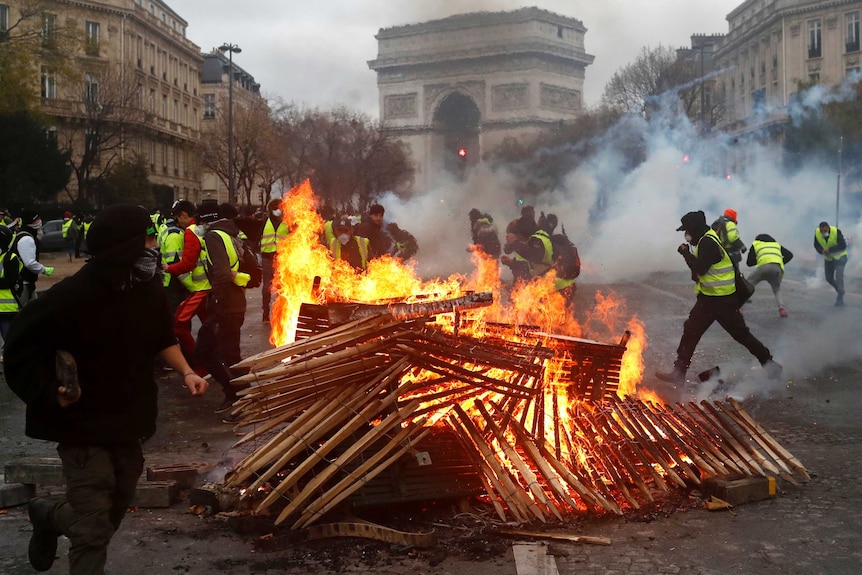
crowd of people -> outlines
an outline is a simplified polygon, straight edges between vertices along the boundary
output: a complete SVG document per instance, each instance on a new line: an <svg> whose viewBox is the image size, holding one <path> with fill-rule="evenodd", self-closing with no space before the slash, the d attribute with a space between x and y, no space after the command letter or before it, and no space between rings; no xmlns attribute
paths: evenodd
<svg viewBox="0 0 862 575"><path fill-rule="evenodd" d="M191 395L200 396L208 389L207 374L221 387L224 397L216 411L229 424L238 389L231 381L241 374L231 367L241 361L240 336L246 313L246 289L261 286L263 322L269 322L280 243L292 233L292 223L280 199L272 199L256 217L240 218L236 206L211 200L175 202L167 215L132 205L116 204L80 224L67 211L63 226L70 261L84 251L90 258L78 272L36 298L36 279L55 270L39 262L42 219L37 212L25 208L14 220L0 213L0 331L7 384L27 404L26 433L31 437L57 442L68 490L61 501L31 500L29 510L34 529L28 554L33 567L42 572L53 565L59 534L69 536L71 572L102 572L111 536L119 526L143 468L142 443L155 432L157 391L152 368L155 358L181 375ZM705 331L716 321L757 359L771 378L779 378L783 368L746 326L739 295L740 265L746 251L751 283L766 281L773 290L780 318L789 317L780 289L785 267L794 255L767 233L757 234L749 250L739 235L737 212L729 208L710 226L703 211L689 212L680 219L686 241L678 247L695 283L696 301L685 322L672 371L655 373L658 379L683 385L696 347ZM470 209L471 252L481 252L510 268L515 282L532 282L553 272L553 286L570 305L580 270L579 254L555 215L526 206L506 227L503 243L491 215ZM386 219L384 206L374 203L363 216L320 209L324 225L320 240L333 256L362 273L373 259L388 256L407 261L419 251L415 236ZM822 221L814 233L814 249L824 257L826 279L837 292L835 306L843 306L847 243L840 229ZM57 368L61 352L74 357L77 379L72 386ZM191 328L195 316L201 324L196 335Z"/></svg>

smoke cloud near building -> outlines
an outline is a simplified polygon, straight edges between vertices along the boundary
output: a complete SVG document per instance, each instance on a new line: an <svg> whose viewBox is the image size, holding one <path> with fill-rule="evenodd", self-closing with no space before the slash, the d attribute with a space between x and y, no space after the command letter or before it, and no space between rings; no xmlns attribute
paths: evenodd
<svg viewBox="0 0 862 575"><path fill-rule="evenodd" d="M826 298L834 294L823 278L823 263L813 248L814 233L820 220L836 223L837 168L814 158L802 165L786 166L779 146L764 143L754 132L744 137L715 132L703 137L685 117L674 114L674 106L666 105L648 119L629 116L609 130L590 157L582 158L556 189L546 189L526 201L539 211L554 212L580 251L583 263L580 285L644 280L656 272L686 272L676 247L684 241L683 233L675 231L683 213L703 209L710 223L728 208L736 209L741 237L748 246L757 234L769 233L796 255L788 267L788 278L800 282L804 290L821 290ZM387 208L387 217L413 232L420 242L419 272L427 276L469 272L472 268L469 254L464 250L470 241L468 213L472 207L492 215L503 240L507 223L520 215L515 178L509 170L480 165L473 168L462 182L440 173L432 190L404 202L389 194L382 202ZM773 354L785 364L788 377L800 377L848 360L862 359L862 348L834 353L835 341L856 339L853 322L832 322L828 340L800 333L771 343ZM791 122L819 110L825 103L855 98L855 92L844 87L831 92L818 88L801 93L784 112ZM837 223L849 241L862 236L858 195L843 192ZM619 138L641 138L646 159L630 170ZM852 255L845 272L848 278L862 276L862 261ZM763 392L770 387L749 377L747 381ZM569 153L571 149L545 150L542 154ZM764 282L759 289L770 290Z"/></svg>

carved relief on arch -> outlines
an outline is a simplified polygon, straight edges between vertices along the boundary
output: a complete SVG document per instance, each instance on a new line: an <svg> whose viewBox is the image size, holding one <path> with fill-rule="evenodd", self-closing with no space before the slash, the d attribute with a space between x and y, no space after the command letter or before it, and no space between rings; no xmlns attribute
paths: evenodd
<svg viewBox="0 0 862 575"><path fill-rule="evenodd" d="M436 111L445 99L449 96L455 93L459 93L471 99L478 109L481 117L484 118L486 114L485 81L465 81L452 83L430 84L424 86L423 91L424 99L423 103L424 111L424 115L428 120L429 124L433 121Z"/></svg>

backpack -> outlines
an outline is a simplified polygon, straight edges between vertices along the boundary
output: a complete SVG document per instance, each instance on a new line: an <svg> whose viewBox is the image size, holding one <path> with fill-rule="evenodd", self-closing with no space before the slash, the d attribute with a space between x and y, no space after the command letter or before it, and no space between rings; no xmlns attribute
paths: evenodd
<svg viewBox="0 0 862 575"><path fill-rule="evenodd" d="M248 274L251 278L245 288L254 288L259 287L262 283L262 267L257 253L250 240L240 240L242 247L241 253L238 253L239 257L239 272Z"/></svg>
<svg viewBox="0 0 862 575"><path fill-rule="evenodd" d="M556 271L558 277L562 279L574 279L579 276L581 264L577 248L568 238L563 227L561 234L553 234L550 238L553 250L553 256L554 262L553 267Z"/></svg>

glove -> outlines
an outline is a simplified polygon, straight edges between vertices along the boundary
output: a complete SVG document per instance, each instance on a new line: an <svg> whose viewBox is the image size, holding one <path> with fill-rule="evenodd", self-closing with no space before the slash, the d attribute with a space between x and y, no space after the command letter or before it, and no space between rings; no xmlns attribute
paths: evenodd
<svg viewBox="0 0 862 575"><path fill-rule="evenodd" d="M504 253L509 254L513 252L514 250L514 246L510 244L505 244L503 248Z"/></svg>
<svg viewBox="0 0 862 575"><path fill-rule="evenodd" d="M743 246L740 250L741 253L746 253L747 251L747 247L745 246Z"/></svg>
<svg viewBox="0 0 862 575"><path fill-rule="evenodd" d="M44 268L44 275L48 276L52 275L55 269L54 267L47 266L45 267Z"/></svg>
<svg viewBox="0 0 862 575"><path fill-rule="evenodd" d="M680 244L677 250L679 254L684 254L688 252L689 252L689 248L688 244L684 243Z"/></svg>

